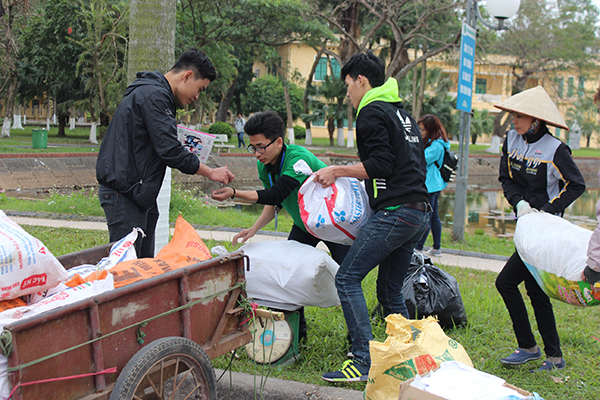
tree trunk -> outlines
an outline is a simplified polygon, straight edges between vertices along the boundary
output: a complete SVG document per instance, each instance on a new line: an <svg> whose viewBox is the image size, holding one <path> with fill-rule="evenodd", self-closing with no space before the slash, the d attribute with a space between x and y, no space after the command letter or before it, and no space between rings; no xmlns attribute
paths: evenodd
<svg viewBox="0 0 600 400"><path fill-rule="evenodd" d="M151 70L158 70L165 74L173 66L175 59L176 6L177 2L170 0L130 0L129 42L127 78L129 83L133 82L138 71ZM157 200L159 215L155 231L155 254L168 243L169 235L169 209L171 190L171 171L168 167Z"/></svg>
<svg viewBox="0 0 600 400"><path fill-rule="evenodd" d="M511 118L507 117L502 123L502 120L507 113L506 111L502 111L494 117L493 136L497 136L503 138L511 122Z"/></svg>
<svg viewBox="0 0 600 400"><path fill-rule="evenodd" d="M415 114L414 113L418 99L418 74L419 68L417 67L419 66L415 67L413 72L412 93L412 105L411 114ZM414 53L414 57L416 60L417 56L417 50L415 46Z"/></svg>
<svg viewBox="0 0 600 400"><path fill-rule="evenodd" d="M135 80L137 72L158 70L165 74L173 66L175 59L175 53L176 2L171 0L130 0L129 43L127 79L130 84Z"/></svg>
<svg viewBox="0 0 600 400"><path fill-rule="evenodd" d="M319 61L326 45L326 41L319 49L311 67L308 77L305 89L303 95L303 110L304 114L309 114L308 101L308 95L309 91L312 86L313 78ZM312 139L311 124L308 120L305 124L306 132L305 145L312 145Z"/></svg>
<svg viewBox="0 0 600 400"><path fill-rule="evenodd" d="M227 93L225 95L219 103L219 105L216 116L216 122L226 122L227 118L227 114L231 104L234 100L235 90L237 86L237 79L232 82L232 83L228 89Z"/></svg>
<svg viewBox="0 0 600 400"><path fill-rule="evenodd" d="M421 75L420 80L418 100L416 106L413 110L413 119L418 120L421 115L422 106L424 98L424 94L426 82L426 59L422 61L421 68ZM424 53L428 50L426 44L423 49Z"/></svg>
<svg viewBox="0 0 600 400"><path fill-rule="evenodd" d="M353 119L353 108L352 104L348 101L347 108L347 116L348 126L347 143L347 147L350 148L354 148L354 140Z"/></svg>
<svg viewBox="0 0 600 400"><path fill-rule="evenodd" d="M290 144L295 144L295 138L293 132L293 118L289 93L288 83L286 78L284 78L284 94L286 107L287 119L288 135L288 139Z"/></svg>
<svg viewBox="0 0 600 400"><path fill-rule="evenodd" d="M6 125L8 129L3 128L0 134L0 137L5 138L10 137L10 123L14 114L14 106L17 92L18 80L18 76L15 68L11 73L8 94L6 101L5 116L4 114L5 120L9 121L8 125Z"/></svg>
<svg viewBox="0 0 600 400"><path fill-rule="evenodd" d="M66 137L65 127L67 126L69 115L67 112L59 112L57 117L58 119L58 132L57 136L60 137Z"/></svg>
<svg viewBox="0 0 600 400"><path fill-rule="evenodd" d="M329 135L330 143L330 147L334 147L334 139L335 125L335 121L333 118L329 118L327 122L327 127Z"/></svg>
<svg viewBox="0 0 600 400"><path fill-rule="evenodd" d="M343 118L339 118L337 121L337 146L340 147L345 147L344 130ZM343 106L344 100L343 96L342 98L338 98L336 110L338 115L342 115Z"/></svg>

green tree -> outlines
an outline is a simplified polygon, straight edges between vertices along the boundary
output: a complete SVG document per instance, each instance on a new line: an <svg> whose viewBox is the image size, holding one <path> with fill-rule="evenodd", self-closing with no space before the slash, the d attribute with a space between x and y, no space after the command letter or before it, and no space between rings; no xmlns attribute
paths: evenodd
<svg viewBox="0 0 600 400"><path fill-rule="evenodd" d="M218 103L217 120L224 121L235 97L241 103L243 90L253 78L251 71L251 64L266 54L268 48L276 48L292 42L303 42L312 38L320 38L327 34L327 28L310 14L308 6L302 0L227 0L216 2L209 0L183 0L177 3L179 8L178 23L178 45L182 43L188 45L192 43L206 51L219 72L219 78L208 89ZM244 50L244 56L240 55L240 50Z"/></svg>
<svg viewBox="0 0 600 400"><path fill-rule="evenodd" d="M86 108L90 113L92 121L96 121L97 110L99 111L102 125L107 126L113 113L120 102L126 79L125 61L127 48L128 4L123 2L113 3L109 0L81 0L78 12L88 33L83 39L76 41L83 51L79 56L77 67L77 75L83 79L87 93Z"/></svg>
<svg viewBox="0 0 600 400"><path fill-rule="evenodd" d="M285 121L287 118L287 113L285 101L284 88L282 81L278 78L272 75L268 75L255 80L249 84L247 89L247 93L242 96L242 106L245 114L256 112L271 110L277 112L280 117ZM295 84L288 82L291 108L293 118L297 119L302 112L302 89L298 88Z"/></svg>
<svg viewBox="0 0 600 400"><path fill-rule="evenodd" d="M471 119L471 144L475 145L478 137L485 133L492 133L493 127L493 119L490 115L488 110L475 110Z"/></svg>
<svg viewBox="0 0 600 400"><path fill-rule="evenodd" d="M572 105L567 112L567 122L569 126L573 125L576 120L581 128L581 133L586 139L586 147L590 147L590 141L592 134L598 132L598 122L597 117L598 113L598 109L591 96L588 96L577 99Z"/></svg>
<svg viewBox="0 0 600 400"><path fill-rule="evenodd" d="M26 101L37 95L47 94L56 101L57 105L56 111L59 123L58 136L65 136L65 127L68 121L68 108L72 106L74 102L85 98L85 91L81 80L76 73L76 67L79 56L84 50L78 43L88 34L85 25L79 15L79 5L68 0L56 0L44 4L37 15L31 16L22 34L23 47L19 57L21 82L19 88L19 93Z"/></svg>
<svg viewBox="0 0 600 400"><path fill-rule="evenodd" d="M513 72L512 95L516 94L528 88L534 79L553 78L554 73L575 66L582 72L595 68L594 62L599 46L599 40L595 34L599 11L589 0L559 0L551 2L547 0L522 0L518 14L511 23L511 29L503 33L490 43L480 42L487 52L512 56L512 62L497 64L510 66ZM503 137L511 119L505 118L506 112L501 112L496 117L494 123L494 135Z"/></svg>
<svg viewBox="0 0 600 400"><path fill-rule="evenodd" d="M324 121L327 127L331 148L335 145L334 140L334 136L336 125L336 121L344 119L345 115L344 109L339 106L338 99L343 98L346 92L345 84L339 79L331 78L325 75L325 80L320 85L313 87L309 96L309 107L311 114L301 114L302 120L306 122Z"/></svg>
<svg viewBox="0 0 600 400"><path fill-rule="evenodd" d="M17 98L19 80L18 59L20 46L19 33L20 28L24 25L27 17L28 3L24 0L0 0L0 37L4 37L0 41L0 77L0 97L5 99L4 123L0 132L0 137L10 137L10 129Z"/></svg>

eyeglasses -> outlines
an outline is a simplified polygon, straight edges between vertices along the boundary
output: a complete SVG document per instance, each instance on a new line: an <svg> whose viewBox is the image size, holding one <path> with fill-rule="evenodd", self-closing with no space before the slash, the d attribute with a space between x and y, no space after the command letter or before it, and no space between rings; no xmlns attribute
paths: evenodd
<svg viewBox="0 0 600 400"><path fill-rule="evenodd" d="M252 145L248 145L247 148L248 152L252 154L258 153L261 154L265 153L267 148L278 139L278 137L274 139L271 142L265 146L260 146L256 147Z"/></svg>

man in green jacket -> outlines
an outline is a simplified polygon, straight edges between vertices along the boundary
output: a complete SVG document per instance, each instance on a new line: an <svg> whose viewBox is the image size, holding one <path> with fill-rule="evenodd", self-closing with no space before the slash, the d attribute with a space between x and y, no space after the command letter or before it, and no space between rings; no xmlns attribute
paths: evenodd
<svg viewBox="0 0 600 400"><path fill-rule="evenodd" d="M249 136L250 144L247 148L250 153L256 156L259 176L265 189L261 190L243 191L228 187L221 188L213 191L212 197L220 201L236 198L245 201L264 205L263 211L252 227L243 230L234 236L232 243L237 244L239 240L244 243L275 218L276 224L278 211L282 208L292 217L294 223L287 240L293 240L315 247L321 240L308 232L301 219L298 203L298 190L308 176L294 172L294 164L301 160L305 161L314 172L327 166L306 148L296 145L285 145L283 136L285 129L283 121L278 114L272 111L256 113L247 121L244 129ZM350 246L324 241L323 242L328 248L332 257L337 263L341 264ZM301 316L300 339L306 337L305 319Z"/></svg>

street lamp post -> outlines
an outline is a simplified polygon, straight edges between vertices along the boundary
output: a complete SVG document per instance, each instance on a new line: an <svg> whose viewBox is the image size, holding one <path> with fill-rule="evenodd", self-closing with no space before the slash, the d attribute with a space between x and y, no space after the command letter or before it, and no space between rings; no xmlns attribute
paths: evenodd
<svg viewBox="0 0 600 400"><path fill-rule="evenodd" d="M452 239L456 241L463 241L466 215L466 205L468 186L468 164L471 121L472 111L471 113L470 99L472 95L474 73L465 75L470 83L468 90L469 101L467 109L457 106L460 110L460 126L458 155L459 159L459 163L455 183L455 198ZM516 14L520 5L520 0L486 0L487 12L498 20L498 26L491 25L483 19L479 11L479 7L478 0L468 0L467 7L466 19L465 23L472 31L476 29L478 19L485 26L493 30L503 30L508 28L504 26L504 21ZM475 47L473 45L471 57L474 58ZM463 65L462 50L461 50L461 69ZM459 87L461 78L459 74ZM464 36L465 29L462 30ZM461 95L457 99L457 103Z"/></svg>

